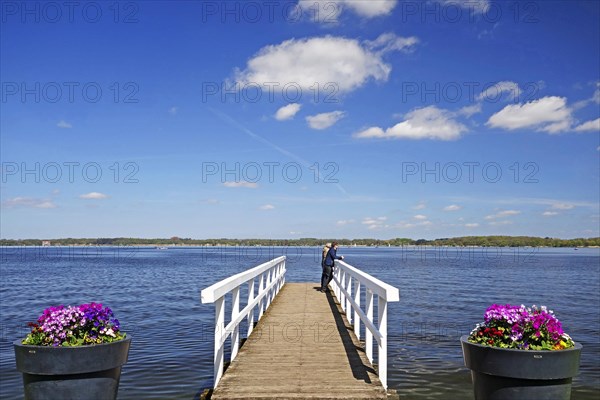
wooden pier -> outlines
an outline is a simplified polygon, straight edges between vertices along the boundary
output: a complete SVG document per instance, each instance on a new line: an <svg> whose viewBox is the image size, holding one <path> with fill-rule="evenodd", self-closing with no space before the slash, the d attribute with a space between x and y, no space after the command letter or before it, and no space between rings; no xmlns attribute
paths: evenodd
<svg viewBox="0 0 600 400"><path fill-rule="evenodd" d="M319 292L319 283L285 283L285 257L281 257L222 281L202 291L202 303L215 303L215 386L211 399L387 399L387 301L398 301L398 290L345 263L340 262L328 293ZM224 342L231 336L231 362L224 373ZM248 338L240 348L239 322L248 318ZM225 326L225 295L231 292L232 306L231 321ZM248 298L244 308L240 311L240 286L248 284ZM372 367L374 338L377 343L379 368ZM359 341L361 320L364 327L365 343ZM377 324L373 318L373 304L377 305ZM366 299L365 310L360 307L361 297ZM259 323L253 324L257 313Z"/></svg>
<svg viewBox="0 0 600 400"><path fill-rule="evenodd" d="M331 294L325 294L317 291L318 283L287 283L283 288L227 370L213 394L212 399L239 399L243 398L266 399L293 399L304 398L327 399L387 399L386 392L348 322Z"/></svg>

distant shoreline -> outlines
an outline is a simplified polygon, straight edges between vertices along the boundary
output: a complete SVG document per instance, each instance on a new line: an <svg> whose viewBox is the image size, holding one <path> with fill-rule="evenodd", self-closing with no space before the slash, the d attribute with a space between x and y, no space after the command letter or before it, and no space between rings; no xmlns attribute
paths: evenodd
<svg viewBox="0 0 600 400"><path fill-rule="evenodd" d="M255 246L222 244L212 245L186 245L182 244L165 246L158 246L146 244L129 244L123 245L101 244L73 244L65 245L60 244L56 245L45 246L37 245L0 245L0 248L25 247L36 248L50 248L73 247L102 247L106 248L115 247L143 247L151 249L161 247L166 249L173 248L197 248L202 249L214 247L302 247L319 247L321 246L298 245L253 245ZM600 246L490 246L468 245L470 246L448 245L433 245L429 244L413 245L409 244L400 246L369 246L367 245L345 246L351 248L388 248L411 247L437 248L441 247L476 248L502 247L509 248L521 247L528 248L557 249L567 249L571 248L582 249L595 249L600 248Z"/></svg>
<svg viewBox="0 0 600 400"><path fill-rule="evenodd" d="M173 237L167 238L144 239L140 238L124 238L72 238L50 239L0 239L0 246L5 247L21 246L34 247L130 247L255 247L318 247L332 241L332 239L307 238L295 239L228 239L224 238L212 239L197 239ZM336 239L342 247L405 247L409 246L428 247L504 247L575 248L595 248L600 247L600 237L590 238L561 239L547 237L513 236L464 236L466 237L444 238L429 240L423 239L397 238L384 240L378 239Z"/></svg>

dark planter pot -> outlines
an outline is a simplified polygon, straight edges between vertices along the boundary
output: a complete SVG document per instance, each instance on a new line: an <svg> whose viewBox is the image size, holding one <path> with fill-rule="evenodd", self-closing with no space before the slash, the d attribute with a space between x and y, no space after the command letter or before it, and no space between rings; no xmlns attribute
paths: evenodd
<svg viewBox="0 0 600 400"><path fill-rule="evenodd" d="M474 392L476 400L516 400L520 399L555 400L568 400L571 396L571 386L572 378L578 374L582 346L578 342L572 348L554 351L539 351L497 348L470 343L466 335L461 337L461 343L465 365L471 370Z"/></svg>
<svg viewBox="0 0 600 400"><path fill-rule="evenodd" d="M126 339L111 343L77 347L54 347L23 345L20 339L14 342L17 370L23 373L25 400L76 399L99 399L103 400L116 399L122 366L127 362L131 336Z"/></svg>

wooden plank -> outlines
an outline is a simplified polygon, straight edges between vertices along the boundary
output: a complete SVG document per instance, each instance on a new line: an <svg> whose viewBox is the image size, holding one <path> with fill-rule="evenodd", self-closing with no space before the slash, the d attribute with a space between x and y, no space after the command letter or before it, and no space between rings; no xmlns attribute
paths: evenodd
<svg viewBox="0 0 600 400"><path fill-rule="evenodd" d="M212 399L300 399L386 399L386 392L347 321L331 294L324 294L317 291L318 283L286 283L227 370L212 395Z"/></svg>

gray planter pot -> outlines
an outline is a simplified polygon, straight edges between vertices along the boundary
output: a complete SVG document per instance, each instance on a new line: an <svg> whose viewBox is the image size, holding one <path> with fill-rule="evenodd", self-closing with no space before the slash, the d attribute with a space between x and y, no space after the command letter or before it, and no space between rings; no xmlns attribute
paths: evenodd
<svg viewBox="0 0 600 400"><path fill-rule="evenodd" d="M115 400L117 395L122 365L127 362L131 339L128 335L126 339L111 343L76 347L59 347L23 345L20 340L13 342L17 368L23 375L24 391L26 400L66 399L84 399Z"/></svg>
<svg viewBox="0 0 600 400"><path fill-rule="evenodd" d="M498 348L469 343L466 335L461 337L461 343L465 365L471 370L475 396L475 400L517 400L521 399L556 400L568 400L571 396L571 386L572 378L578 374L582 346L578 342L572 348L554 351L539 351Z"/></svg>

